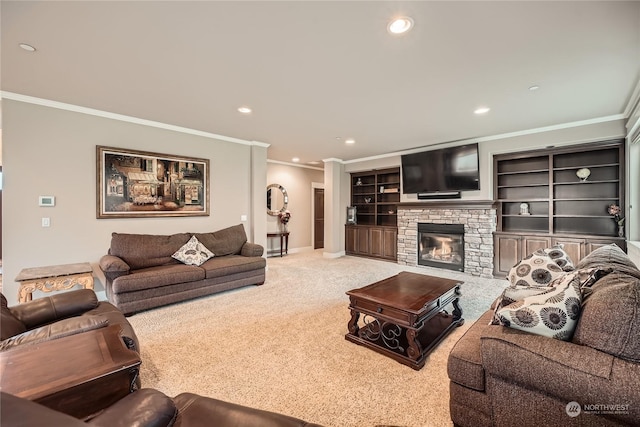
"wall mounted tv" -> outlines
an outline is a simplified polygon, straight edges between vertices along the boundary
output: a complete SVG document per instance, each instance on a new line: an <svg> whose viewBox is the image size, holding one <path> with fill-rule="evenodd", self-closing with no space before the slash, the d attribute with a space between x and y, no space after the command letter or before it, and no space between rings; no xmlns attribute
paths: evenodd
<svg viewBox="0 0 640 427"><path fill-rule="evenodd" d="M402 190L404 194L425 193L457 193L461 191L480 190L479 174L478 143L451 147L403 155L401 156L402 174L403 181Z"/></svg>

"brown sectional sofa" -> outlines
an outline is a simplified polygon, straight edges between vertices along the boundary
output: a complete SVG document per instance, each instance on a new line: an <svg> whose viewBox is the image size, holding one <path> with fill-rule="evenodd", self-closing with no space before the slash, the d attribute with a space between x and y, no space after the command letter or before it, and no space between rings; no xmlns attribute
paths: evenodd
<svg viewBox="0 0 640 427"><path fill-rule="evenodd" d="M244 226L241 224L210 233L182 233L170 235L150 235L113 233L108 255L102 257L99 264L106 278L106 295L110 302L126 315L148 309L249 285L262 285L265 280L266 261L262 256L265 249L260 245L248 242ZM216 256L199 266L183 264L172 257L193 235Z"/></svg>
<svg viewBox="0 0 640 427"><path fill-rule="evenodd" d="M621 249L614 245L608 245L597 249L578 263L576 269L599 267L612 271L599 279L589 288L585 289L580 317L571 341L561 341L497 325L489 325L494 310L488 310L465 334L452 349L448 361L448 373L450 380L450 412L454 425L463 427L498 426L557 425L604 426L638 425L640 418L640 271ZM570 402L578 402L580 413L576 412L576 405Z"/></svg>

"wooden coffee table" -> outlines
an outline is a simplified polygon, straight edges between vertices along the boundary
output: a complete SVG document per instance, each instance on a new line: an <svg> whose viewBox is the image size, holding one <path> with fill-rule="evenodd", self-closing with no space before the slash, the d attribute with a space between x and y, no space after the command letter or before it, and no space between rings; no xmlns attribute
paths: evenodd
<svg viewBox="0 0 640 427"><path fill-rule="evenodd" d="M348 334L344 335L347 340L369 348L417 370L423 368L427 356L442 339L455 327L463 325L462 311L459 305L460 285L464 282L407 272L402 273L361 288L349 291L351 318L348 324ZM444 309L451 303L453 307L452 314L447 313Z"/></svg>

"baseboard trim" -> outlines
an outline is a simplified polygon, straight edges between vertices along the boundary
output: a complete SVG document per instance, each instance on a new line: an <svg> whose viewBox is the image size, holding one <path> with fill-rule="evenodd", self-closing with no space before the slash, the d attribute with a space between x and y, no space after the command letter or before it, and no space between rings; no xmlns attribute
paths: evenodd
<svg viewBox="0 0 640 427"><path fill-rule="evenodd" d="M341 251L333 253L327 252L323 252L323 257L331 259L338 258L342 257L346 255L345 251Z"/></svg>

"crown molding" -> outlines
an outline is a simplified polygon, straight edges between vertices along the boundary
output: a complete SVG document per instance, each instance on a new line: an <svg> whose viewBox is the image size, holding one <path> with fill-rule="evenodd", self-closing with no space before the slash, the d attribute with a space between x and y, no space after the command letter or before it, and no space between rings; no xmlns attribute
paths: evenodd
<svg viewBox="0 0 640 427"><path fill-rule="evenodd" d="M310 166L302 164L293 163L280 161L267 159L267 163L271 163L278 164L295 167L302 168L311 169L313 170L324 171L324 169L312 166Z"/></svg>
<svg viewBox="0 0 640 427"><path fill-rule="evenodd" d="M69 111L136 124L152 127L213 139L245 145L256 145L264 147L268 147L271 145L257 141L249 141L245 140L179 126L164 123L110 112L60 102L6 91L0 91L0 98L6 99Z"/></svg>
<svg viewBox="0 0 640 427"><path fill-rule="evenodd" d="M341 164L345 164L348 163L342 160L343 159L334 158L329 158L325 159L322 159L323 163L336 162Z"/></svg>

